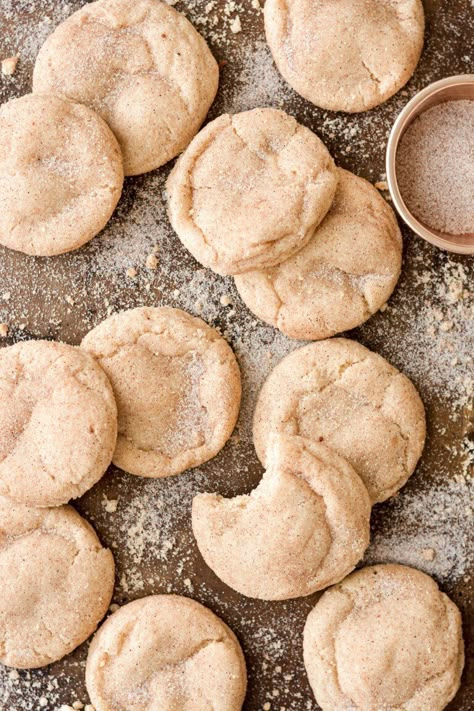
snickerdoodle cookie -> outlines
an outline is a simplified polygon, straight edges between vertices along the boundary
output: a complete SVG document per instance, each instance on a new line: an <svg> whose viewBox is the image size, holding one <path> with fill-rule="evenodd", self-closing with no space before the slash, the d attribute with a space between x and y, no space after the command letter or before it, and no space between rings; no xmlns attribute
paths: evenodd
<svg viewBox="0 0 474 711"><path fill-rule="evenodd" d="M111 600L114 584L114 562L111 552L102 547L92 527L70 506L47 509L29 508L0 497L0 577L2 588L0 598L0 663L19 668L35 668L47 665L67 655L91 635L106 612Z"/></svg>
<svg viewBox="0 0 474 711"><path fill-rule="evenodd" d="M243 653L235 636L225 623L204 606L188 598L171 595L155 595L131 602L114 613L98 631L90 647L86 670L86 684L92 702L96 711L147 711L151 709L174 711L240 711L246 693L246 667Z"/></svg>
<svg viewBox="0 0 474 711"><path fill-rule="evenodd" d="M419 60L423 46L424 28L424 12L421 0L265 0L265 27L267 39L278 69L291 86L303 97L320 107L335 111L358 112L373 108L395 94L411 77Z"/></svg>
<svg viewBox="0 0 474 711"><path fill-rule="evenodd" d="M113 460L116 465L132 474L149 477L170 476L199 465L217 454L230 436L237 420L241 396L240 373L234 354L224 339L200 319L178 309L144 307L122 312L112 316L93 329L83 340L82 347L98 361L110 379L118 406L119 433Z"/></svg>
<svg viewBox="0 0 474 711"><path fill-rule="evenodd" d="M0 106L0 245L31 255L51 256L77 249L100 232L109 219L120 197L123 183L123 167L121 153L116 139L104 121L91 109L58 96L29 94Z"/></svg>
<svg viewBox="0 0 474 711"><path fill-rule="evenodd" d="M0 349L0 494L20 503L42 507L59 505L82 495L100 479L111 461L117 438L117 410L111 386L105 374L92 357L80 349L63 343L33 340Z"/></svg>
<svg viewBox="0 0 474 711"><path fill-rule="evenodd" d="M182 242L199 262L221 274L237 274L254 269L270 267L286 259L305 246L330 207L335 193L338 177L334 163L325 146L315 134L282 111L270 108L260 108L233 115L223 115L210 123L199 133L179 159L168 180L167 186L170 221Z"/></svg>
<svg viewBox="0 0 474 711"><path fill-rule="evenodd" d="M254 443L260 460L266 464L271 434L283 433L300 435L316 442L323 442L349 461L364 482L374 503L385 500L403 486L414 470L423 449L426 429L423 404L412 382L384 359L353 340L337 338L311 344L296 350L282 360L269 375L259 395L254 418Z"/></svg>
<svg viewBox="0 0 474 711"><path fill-rule="evenodd" d="M347 461L325 446L299 437L280 436L271 440L267 458L267 469L258 487L249 495L227 499L215 494L199 494L194 498L192 513L193 530L199 549L210 568L228 585L246 596L268 600L281 600L308 595L340 580L351 571L362 557L369 542L370 497L362 481Z"/></svg>
<svg viewBox="0 0 474 711"><path fill-rule="evenodd" d="M123 153L126 175L134 175L146 172L161 166L182 151L199 129L214 99L218 84L218 67L205 41L185 17L167 4L156 0L101 0L84 6L59 25L40 50L34 67L33 86L35 92L56 92L91 107L106 121L117 137Z"/></svg>
<svg viewBox="0 0 474 711"><path fill-rule="evenodd" d="M393 210L370 183L345 170L339 169L339 181L334 201L328 213L306 246L293 257L270 269L249 272L235 277L236 286L244 302L256 315L291 337L304 340L316 340L329 337L360 325L379 309L388 299L394 288L400 274L402 254L402 238Z"/></svg>
<svg viewBox="0 0 474 711"><path fill-rule="evenodd" d="M324 593L307 619L304 635L304 660L309 679L317 701L323 711L438 711L444 709L459 688L464 659L461 618L458 608L438 587L430 577L414 569L399 565L378 565L355 572L339 584Z"/></svg>

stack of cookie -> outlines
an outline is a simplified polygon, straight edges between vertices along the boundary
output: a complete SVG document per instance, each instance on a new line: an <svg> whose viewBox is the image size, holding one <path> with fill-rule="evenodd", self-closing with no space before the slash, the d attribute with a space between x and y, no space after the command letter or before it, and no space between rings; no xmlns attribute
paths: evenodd
<svg viewBox="0 0 474 711"><path fill-rule="evenodd" d="M347 171L336 168L325 146L315 134L281 110L260 108L232 116L225 115L208 124L195 138L176 163L167 183L170 221L182 242L200 263L222 275L234 275L237 288L243 300L256 315L290 337L307 340L326 338L359 325L384 305L395 287L401 270L402 238L394 212L371 184Z"/></svg>
<svg viewBox="0 0 474 711"><path fill-rule="evenodd" d="M253 431L256 451L266 470L260 484L250 495L228 500L214 494L199 494L193 502L193 528L199 548L206 562L223 581L243 594L267 600L278 600L307 595L339 581L355 567L369 544L369 518L372 504L383 501L398 491L414 470L423 448L425 436L425 421L423 405L413 384L385 360L354 341L343 339L331 339L297 349L279 363L269 376L260 393L255 411Z"/></svg>

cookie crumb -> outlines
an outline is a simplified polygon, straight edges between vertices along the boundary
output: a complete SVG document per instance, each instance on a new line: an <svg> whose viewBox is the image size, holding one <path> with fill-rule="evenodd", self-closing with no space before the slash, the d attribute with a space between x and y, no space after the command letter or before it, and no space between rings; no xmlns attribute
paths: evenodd
<svg viewBox="0 0 474 711"><path fill-rule="evenodd" d="M72 306L74 305L74 301L72 297L69 295L68 294L65 298L65 300L68 304Z"/></svg>
<svg viewBox="0 0 474 711"><path fill-rule="evenodd" d="M7 323L0 323L0 338L4 338L7 337L9 331L9 327Z"/></svg>
<svg viewBox="0 0 474 711"><path fill-rule="evenodd" d="M257 10L260 10L261 8L261 6L259 0L252 0L252 7Z"/></svg>
<svg viewBox="0 0 474 711"><path fill-rule="evenodd" d="M38 702L40 707L46 707L48 703L47 697L41 696Z"/></svg>
<svg viewBox="0 0 474 711"><path fill-rule="evenodd" d="M74 701L72 705L74 709L79 711L83 709L84 708L84 704L81 702L77 700L75 701Z"/></svg>
<svg viewBox="0 0 474 711"><path fill-rule="evenodd" d="M15 72L19 59L18 55L13 57L3 59L1 63L1 71L4 76L12 76Z"/></svg>
<svg viewBox="0 0 474 711"><path fill-rule="evenodd" d="M103 506L106 512L109 513L115 513L117 510L118 503L118 499L108 499L104 494L103 499Z"/></svg>
<svg viewBox="0 0 474 711"><path fill-rule="evenodd" d="M133 279L137 276L137 272L136 268L132 267L128 267L126 271L126 276Z"/></svg>
<svg viewBox="0 0 474 711"><path fill-rule="evenodd" d="M430 548L426 548L422 550L422 557L427 561L432 562L435 558L435 554L436 556L434 549Z"/></svg>
<svg viewBox="0 0 474 711"><path fill-rule="evenodd" d="M229 295L224 294L226 295L221 296L220 300L220 304L223 306L230 306L234 304L229 296Z"/></svg>
<svg viewBox="0 0 474 711"><path fill-rule="evenodd" d="M453 327L454 325L453 321L442 321L440 325L440 329L442 332L446 332L450 331Z"/></svg>
<svg viewBox="0 0 474 711"><path fill-rule="evenodd" d="M242 27L239 15L231 21L230 25L231 33L236 34L242 31Z"/></svg>
<svg viewBox="0 0 474 711"><path fill-rule="evenodd" d="M153 253L152 253L147 256L146 261L146 267L151 270L156 270L158 264L158 260L155 254Z"/></svg>
<svg viewBox="0 0 474 711"><path fill-rule="evenodd" d="M375 188L381 191L388 191L388 183L385 181L379 181L374 184Z"/></svg>

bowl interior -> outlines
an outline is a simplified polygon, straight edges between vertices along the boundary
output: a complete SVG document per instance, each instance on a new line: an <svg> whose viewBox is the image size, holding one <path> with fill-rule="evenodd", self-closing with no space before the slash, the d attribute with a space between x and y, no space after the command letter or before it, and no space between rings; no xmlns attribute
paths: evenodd
<svg viewBox="0 0 474 711"><path fill-rule="evenodd" d="M459 235L454 235L436 230L418 220L408 209L399 190L396 172L396 154L400 140L407 129L419 115L436 105L455 100L474 100L474 75L455 77L437 82L421 92L407 105L397 120L392 131L387 152L387 178L394 203L396 208L410 228L425 239L444 249L459 253L474 254L474 233L467 233Z"/></svg>

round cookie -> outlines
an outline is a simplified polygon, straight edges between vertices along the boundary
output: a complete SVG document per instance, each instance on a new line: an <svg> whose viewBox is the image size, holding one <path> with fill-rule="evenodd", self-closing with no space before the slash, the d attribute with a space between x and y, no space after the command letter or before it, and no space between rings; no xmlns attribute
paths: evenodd
<svg viewBox="0 0 474 711"><path fill-rule="evenodd" d="M310 683L321 711L379 711L383 709L411 711L442 711L459 688L464 659L461 618L458 608L438 587L430 577L414 569L399 565L378 565L355 572L339 584L324 593L308 617L304 632L304 660Z"/></svg>
<svg viewBox="0 0 474 711"><path fill-rule="evenodd" d="M0 494L22 504L42 507L59 505L82 495L100 479L111 462L117 438L117 410L111 386L105 374L91 356L80 349L63 343L33 340L0 349Z"/></svg>
<svg viewBox="0 0 474 711"><path fill-rule="evenodd" d="M282 360L269 375L259 395L254 416L253 434L257 454L264 465L270 450L270 438L272 434L297 434L316 442L322 442L347 459L365 483L373 503L384 501L404 485L414 470L423 449L426 430L424 408L419 396L411 381L392 366L383 358L353 340L337 338L312 344L296 350Z"/></svg>
<svg viewBox="0 0 474 711"><path fill-rule="evenodd" d="M86 685L95 711L146 711L153 708L171 711L240 711L246 692L246 668L244 656L236 637L226 624L204 606L188 598L172 595L155 595L136 600L122 607L109 618L96 634L90 647L86 670Z"/></svg>
<svg viewBox="0 0 474 711"><path fill-rule="evenodd" d="M211 122L199 133L179 159L168 179L167 187L169 216L172 225L184 245L200 263L222 275L242 273L254 269L270 267L286 259L305 246L330 207L335 193L338 177L334 163L325 146L314 133L283 112L272 108L259 108L234 115L223 115Z"/></svg>
<svg viewBox="0 0 474 711"><path fill-rule="evenodd" d="M188 468L197 466L215 456L222 448L233 431L238 416L241 394L240 371L231 348L217 332L202 321L178 309L145 307L125 311L109 318L92 330L83 340L82 347L97 359L112 383L118 407L118 440L112 462L129 473L147 477L162 477L178 474Z"/></svg>
<svg viewBox="0 0 474 711"><path fill-rule="evenodd" d="M98 115L86 107L58 96L29 94L0 106L0 245L35 256L51 256L77 249L97 235L107 223L121 195L124 174L121 153L114 135Z"/></svg>
<svg viewBox="0 0 474 711"><path fill-rule="evenodd" d="M384 102L404 86L414 72L422 52L424 33L424 12L421 0L308 0L267 0L265 4L265 28L267 40L277 67L285 79L301 96L322 108L335 111L356 112L366 111Z"/></svg>
<svg viewBox="0 0 474 711"><path fill-rule="evenodd" d="M47 509L30 508L14 504L9 500L0 497L0 578L2 582L2 593L0 597L0 662L8 666L27 669L42 667L60 659L71 652L91 635L106 612L111 601L114 584L114 561L110 551L102 547L92 527L70 506Z"/></svg>
<svg viewBox="0 0 474 711"><path fill-rule="evenodd" d="M58 26L41 48L36 61L33 77L34 92L57 92L91 107L106 121L117 137L123 153L126 176L149 172L169 161L184 149L199 129L216 95L218 84L218 66L203 38L183 15L165 3L157 0L100 0L83 7Z"/></svg>
<svg viewBox="0 0 474 711"><path fill-rule="evenodd" d="M393 210L370 183L345 170L338 169L339 180L335 198L328 213L306 246L293 257L270 269L250 272L235 277L236 286L243 300L252 312L290 337L305 340L318 340L355 327L364 322L386 302L394 289L400 273L402 256L402 238Z"/></svg>
<svg viewBox="0 0 474 711"><path fill-rule="evenodd" d="M281 600L309 595L340 580L351 571L362 557L369 542L371 505L367 490L359 477L347 461L325 446L299 437L282 436L272 439L267 460L267 469L258 487L249 495L227 499L215 494L199 494L193 499L192 516L193 532L204 560L220 579L243 595L264 600Z"/></svg>

